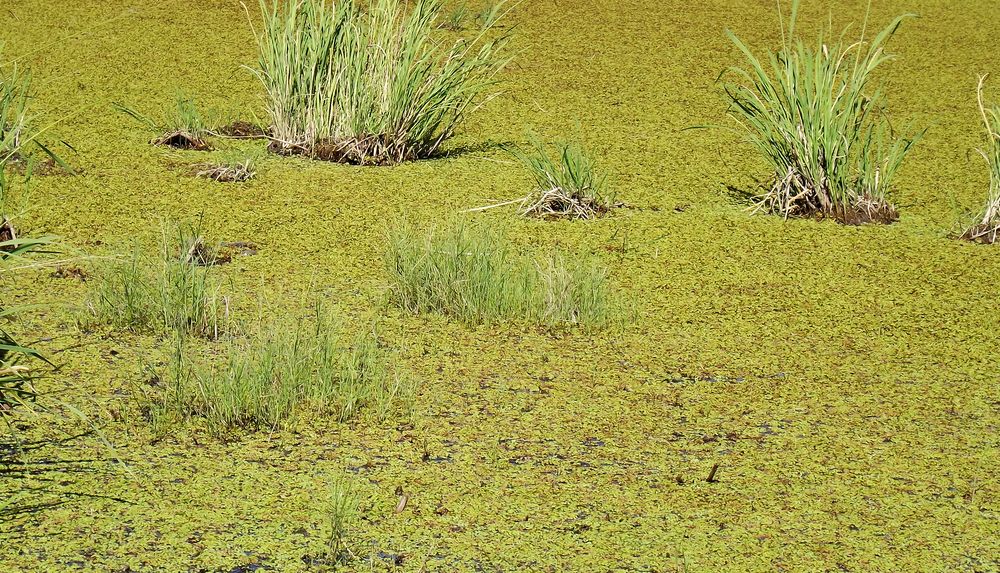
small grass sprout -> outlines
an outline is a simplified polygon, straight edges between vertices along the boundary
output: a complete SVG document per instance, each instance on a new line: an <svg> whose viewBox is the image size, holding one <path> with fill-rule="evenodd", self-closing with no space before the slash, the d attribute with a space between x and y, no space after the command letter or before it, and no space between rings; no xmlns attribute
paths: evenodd
<svg viewBox="0 0 1000 573"><path fill-rule="evenodd" d="M829 44L822 35L813 45L794 37L799 1L793 0L788 27L782 27L783 47L759 59L738 36L727 30L727 35L745 56L748 66L729 68L736 81L724 85L730 105L729 112L748 141L758 148L774 169L770 188L757 199L755 209L786 216L829 216L849 225L873 221L889 223L898 217L889 197L893 180L902 162L922 133L909 137L895 137L889 122L884 91L872 85L875 70L893 58L884 48L908 15L899 16L873 37L846 43L843 34Z"/></svg>
<svg viewBox="0 0 1000 573"><path fill-rule="evenodd" d="M26 132L29 127L28 105L30 89L30 74L15 66L8 70L0 70L0 166L4 166L17 155L26 139ZM0 169L0 179L4 172Z"/></svg>
<svg viewBox="0 0 1000 573"><path fill-rule="evenodd" d="M476 15L476 19L483 29L489 29L495 26L500 19L504 16L507 0L489 0L486 4Z"/></svg>
<svg viewBox="0 0 1000 573"><path fill-rule="evenodd" d="M257 37L259 60L254 72L265 89L272 151L283 154L302 154L319 159L355 164L390 164L432 156L467 114L492 97L491 90L509 59L504 53L507 36L487 37L484 30L473 38L444 43L435 34L442 3L438 0L417 0L410 5L402 0L336 0L330 4L322 0L298 0L287 2L261 0L264 25Z"/></svg>
<svg viewBox="0 0 1000 573"><path fill-rule="evenodd" d="M467 4L463 2L456 5L444 13L443 17L438 25L439 28L451 31L460 31L464 29L466 21L470 18L471 11Z"/></svg>
<svg viewBox="0 0 1000 573"><path fill-rule="evenodd" d="M148 127L152 131L160 134L151 140L151 144L190 150L206 151L212 149L206 138L210 133L202 114L198 108L193 97L182 94L178 94L175 99L175 105L163 114L162 118L157 120L134 109L117 102L113 104L116 109Z"/></svg>
<svg viewBox="0 0 1000 573"><path fill-rule="evenodd" d="M334 563L340 563L349 561L351 554L348 544L350 532L359 510L360 498L356 490L356 485L349 476L340 476L331 483L328 510L328 517L330 530L327 541L326 554L327 560Z"/></svg>
<svg viewBox="0 0 1000 573"><path fill-rule="evenodd" d="M30 71L13 64L8 68L0 67L0 216L10 216L10 190L11 182L7 173L9 165L17 165L26 179L30 179L35 162L27 150L29 146L40 150L47 156L50 165L57 165L68 173L74 173L70 166L39 139L45 129L36 128L33 124L34 117L30 114L29 103L32 99Z"/></svg>
<svg viewBox="0 0 1000 573"><path fill-rule="evenodd" d="M537 217L554 218L592 219L607 213L615 204L614 198L606 192L606 177L598 172L592 158L577 143L557 142L555 158L537 137L532 137L530 141L532 148L529 152L514 147L511 151L529 170L535 181L535 188L519 203L523 215Z"/></svg>
<svg viewBox="0 0 1000 573"><path fill-rule="evenodd" d="M988 75L981 75L979 79L977 89L977 102L986 132L986 145L979 150L988 164L990 180L987 202L980 215L978 222L965 231L961 237L968 240L993 244L1000 234L1000 104L986 105L983 93Z"/></svg>

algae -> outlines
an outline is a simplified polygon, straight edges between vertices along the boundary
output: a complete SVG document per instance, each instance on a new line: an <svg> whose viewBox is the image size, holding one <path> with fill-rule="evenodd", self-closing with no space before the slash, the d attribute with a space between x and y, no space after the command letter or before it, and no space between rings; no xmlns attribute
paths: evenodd
<svg viewBox="0 0 1000 573"><path fill-rule="evenodd" d="M187 176L172 165L203 161L202 154L149 147L147 133L112 108L112 100L158 110L182 87L205 105L244 117L260 116L261 99L253 78L239 67L254 61L253 43L239 3L35 2L12 0L0 12L6 55L30 63L38 92L34 107L77 152L66 158L82 175L34 179L35 206L26 219L84 253L107 254L134 237L153 248L160 220L202 217L208 233L225 241L253 241L259 253L210 270L231 287L233 313L251 313L267 300L276 313L300 313L316 292L330 301L348 325L372 324L420 383L412 421L340 423L318 417L225 444L193 430L156 441L134 398L147 370L167 359L161 338L106 330L82 331L72 319L88 285L40 271L3 279L3 305L29 302L47 305L11 326L63 365L48 384L97 419L129 471L114 463L106 447L87 439L26 452L24 462L91 460L83 471L48 469L0 482L3 497L41 488L61 505L4 519L0 526L0 564L13 571L235 571L263 564L277 571L303 571L324 551L328 484L344 472L354 475L362 500L349 544L358 557L348 569L418 571L996 571L1000 552L998 455L1000 322L996 314L1000 250L949 240L955 205L976 206L987 178L970 152L980 143L972 91L978 74L998 67L993 41L1000 29L989 4L922 0L873 6L872 21L882 22L903 9L921 14L892 44L899 57L885 78L894 113L932 127L897 176L901 222L879 229L750 216L724 194L725 185L747 189L767 168L730 133L680 130L724 118L714 81L739 55L722 34L726 26L755 46L779 44L773 6L749 1L522 2L509 16L521 54L507 74L506 93L471 116L441 159L371 169L267 156L256 179L232 187ZM534 222L499 208L479 215L529 254L558 246L595 255L607 263L614 288L635 298L637 321L617 331L549 333L500 325L470 328L438 316L412 316L385 304L386 278L380 273L387 221L402 215L421 225L529 188L530 176L485 142L517 141L529 124L548 140L581 133L630 208L592 222ZM801 28L861 21L864 5L840 1L803 7ZM26 422L25 440L51 435L45 425ZM406 510L395 514L397 486L410 494ZM717 463L716 483L704 481Z"/></svg>

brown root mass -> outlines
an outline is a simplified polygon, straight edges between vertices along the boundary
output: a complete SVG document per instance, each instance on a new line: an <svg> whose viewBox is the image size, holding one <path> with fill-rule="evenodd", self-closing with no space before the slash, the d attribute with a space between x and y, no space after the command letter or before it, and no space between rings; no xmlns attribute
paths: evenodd
<svg viewBox="0 0 1000 573"><path fill-rule="evenodd" d="M566 192L560 187L554 187L549 190L527 196L521 203L522 215L549 218L592 219L606 214L614 206L602 200L598 197L577 192Z"/></svg>
<svg viewBox="0 0 1000 573"><path fill-rule="evenodd" d="M836 205L824 194L818 193L810 187L790 187L787 180L778 183L763 197L758 200L752 210L755 212L761 210L781 215L785 217L827 219L832 219L842 224L854 226L873 223L880 224L891 224L898 220L899 216L894 206L886 201L865 196L856 198L850 205ZM792 193L793 189L799 192Z"/></svg>
<svg viewBox="0 0 1000 573"><path fill-rule="evenodd" d="M0 222L0 244L8 242L16 241L17 237L16 229L8 218L3 218ZM16 247L15 243L6 245L0 245L0 251L7 252L13 252Z"/></svg>
<svg viewBox="0 0 1000 573"><path fill-rule="evenodd" d="M69 265L65 266L59 266L49 275L53 278L64 279L76 279L81 281L85 281L89 275L88 274L85 269L75 265Z"/></svg>
<svg viewBox="0 0 1000 573"><path fill-rule="evenodd" d="M326 139L310 144L295 144L272 140L268 146L269 151L282 155L303 155L315 159L353 165L389 165L430 157L436 149L438 145L414 145L390 134L381 134L340 140Z"/></svg>
<svg viewBox="0 0 1000 573"><path fill-rule="evenodd" d="M822 212L816 212L809 214L821 219L830 218L842 224L853 226L868 224L891 224L897 221L899 216L893 205L886 203L879 204L854 205L844 208L837 208Z"/></svg>
<svg viewBox="0 0 1000 573"><path fill-rule="evenodd" d="M182 262L202 266L212 266L230 263L237 256L251 256L257 254L257 245L251 242L242 241L228 242L222 242L215 246L208 245L202 238L198 236L181 257Z"/></svg>
<svg viewBox="0 0 1000 573"><path fill-rule="evenodd" d="M154 145L167 146L179 149L203 151L210 150L211 146L202 138L185 131L173 131L163 135L151 141Z"/></svg>
<svg viewBox="0 0 1000 573"><path fill-rule="evenodd" d="M218 182L244 182L253 178L255 174L246 164L240 163L238 164L203 164L196 167L194 174L197 177L202 177L211 179Z"/></svg>
<svg viewBox="0 0 1000 573"><path fill-rule="evenodd" d="M972 227L960 236L961 239L984 244L994 244L1000 236L1000 222L992 223L981 223Z"/></svg>

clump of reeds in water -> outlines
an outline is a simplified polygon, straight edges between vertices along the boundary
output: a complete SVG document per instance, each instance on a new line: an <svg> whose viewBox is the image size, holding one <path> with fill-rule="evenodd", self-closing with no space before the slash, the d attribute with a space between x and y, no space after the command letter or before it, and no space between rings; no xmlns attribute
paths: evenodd
<svg viewBox="0 0 1000 573"><path fill-rule="evenodd" d="M976 223L966 230L962 237L969 240L987 243L995 243L1000 233L1000 104L987 105L984 100L983 92L987 75L980 76L977 91L977 101L986 132L986 143L980 152L986 160L989 168L990 178L988 197L987 201Z"/></svg>
<svg viewBox="0 0 1000 573"><path fill-rule="evenodd" d="M203 151L210 150L211 146L207 140L209 130L201 112L192 97L179 94L175 99L175 105L166 111L160 119L155 119L136 110L119 103L114 104L115 108L145 125L152 131L159 134L149 142L155 145L165 146L181 149Z"/></svg>
<svg viewBox="0 0 1000 573"><path fill-rule="evenodd" d="M287 2L261 1L263 28L257 36L259 59L255 72L265 88L272 152L304 154L315 158L355 164L395 163L431 156L454 131L466 114L492 96L489 91L509 58L503 54L507 37L489 37L492 24L472 38L445 43L435 35L441 6L440 0L416 0L411 6L400 0L374 0L369 3L358 0L302 0Z"/></svg>
<svg viewBox="0 0 1000 573"><path fill-rule="evenodd" d="M598 173L593 160L579 145L567 142L556 143L555 160L544 144L538 138L531 138L532 149L528 151L515 149L511 152L528 168L535 182L535 188L520 201L520 208L523 215L548 218L592 219L607 213L615 204L614 198L606 192L606 177Z"/></svg>
<svg viewBox="0 0 1000 573"><path fill-rule="evenodd" d="M760 60L734 33L726 32L747 59L748 68L732 67L729 72L738 79L724 86L731 105L729 111L747 138L771 164L774 172L770 188L757 198L756 209L786 216L828 216L848 224L895 221L898 213L889 198L893 180L903 160L919 136L900 137L893 134L886 110L886 95L872 84L875 70L893 57L884 48L906 17L901 15L872 37L865 37L866 24L858 41L844 42L845 33L830 43L822 36L813 44L794 37L799 1L793 2L788 28L782 29L783 47Z"/></svg>

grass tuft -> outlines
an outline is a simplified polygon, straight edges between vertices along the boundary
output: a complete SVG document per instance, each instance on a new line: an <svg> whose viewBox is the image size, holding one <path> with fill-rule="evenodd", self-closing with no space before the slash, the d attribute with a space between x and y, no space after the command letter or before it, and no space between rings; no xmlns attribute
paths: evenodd
<svg viewBox="0 0 1000 573"><path fill-rule="evenodd" d="M192 97L180 94L176 97L174 107L170 109L159 119L154 119L120 103L113 104L116 109L145 125L152 131L161 134L151 140L151 144L182 149L203 151L212 149L206 139L210 133L202 114Z"/></svg>
<svg viewBox="0 0 1000 573"><path fill-rule="evenodd" d="M979 77L977 89L977 101L986 132L986 144L980 152L986 160L989 168L990 179L987 203L981 213L978 222L965 231L961 237L968 240L993 244L1000 234L1000 104L987 105L984 100L983 91L988 74Z"/></svg>
<svg viewBox="0 0 1000 573"><path fill-rule="evenodd" d="M379 347L373 334L359 336L352 343L343 341L338 326L318 306L313 315L294 324L275 323L245 338L235 337L229 341L221 362L191 360L191 351L183 338L178 338L176 351L171 361L165 393L156 400L158 419L172 421L202 419L212 434L222 436L234 430L276 429L299 412L305 411L334 416L338 421L347 422L366 410L381 422L400 409L406 410L411 403L414 389L413 381L391 366L388 353Z"/></svg>
<svg viewBox="0 0 1000 573"><path fill-rule="evenodd" d="M358 513L360 499L356 491L356 486L350 477L344 476L337 479L331 484L330 493L329 511L328 515L330 526L329 536L327 540L327 561L334 563L346 562L351 558L347 543L353 523Z"/></svg>
<svg viewBox="0 0 1000 573"><path fill-rule="evenodd" d="M921 134L907 138L894 136L886 112L886 98L880 88L872 88L874 70L893 58L884 49L907 15L899 16L873 37L845 43L846 32L829 44L822 35L815 44L807 44L794 36L799 0L793 0L788 29L782 28L783 48L760 59L737 37L727 30L727 35L746 57L748 68L732 67L730 71L740 82L725 84L731 114L748 140L757 147L775 170L770 189L757 198L756 209L787 216L829 216L845 223L855 224L873 221L889 223L898 217L889 197L892 181L901 163Z"/></svg>
<svg viewBox="0 0 1000 573"><path fill-rule="evenodd" d="M26 139L26 133L29 127L28 105L30 86L30 74L19 69L15 66L8 70L0 70L0 166L4 166L17 155ZM0 181L4 175L4 169L0 169Z"/></svg>
<svg viewBox="0 0 1000 573"><path fill-rule="evenodd" d="M532 151L513 149L512 153L529 169L535 181L535 189L520 202L523 215L547 218L561 218L592 219L607 213L615 204L614 198L606 192L606 177L596 172L594 161L578 144L563 142L556 143L555 159L539 139L531 137Z"/></svg>
<svg viewBox="0 0 1000 573"><path fill-rule="evenodd" d="M488 91L509 59L502 55L507 37L486 38L486 29L474 38L445 44L434 35L441 6L440 0L418 0L409 8L400 0L375 0L369 4L357 0L272 2L260 0L265 23L258 37L259 63L255 73L264 86L271 123L271 150L283 154L298 153L321 159L356 164L384 164L429 157L449 138L467 113L489 98Z"/></svg>
<svg viewBox="0 0 1000 573"><path fill-rule="evenodd" d="M211 250L205 247L203 239L193 229L181 226L173 239L169 238L169 231L165 231L158 256L150 256L137 246L129 256L114 259L98 272L92 288L87 306L96 321L132 331L174 332L213 339L218 338L225 329L226 303L204 267L212 264Z"/></svg>
<svg viewBox="0 0 1000 573"><path fill-rule="evenodd" d="M195 168L195 176L211 179L218 182L246 182L257 176L257 161L254 155L242 151L234 150L225 153L218 161L200 164Z"/></svg>
<svg viewBox="0 0 1000 573"><path fill-rule="evenodd" d="M505 9L507 4L506 0L489 0L477 14L476 19L483 29L489 29L495 26L506 13Z"/></svg>
<svg viewBox="0 0 1000 573"><path fill-rule="evenodd" d="M552 326L579 324L590 326L602 326L613 316L608 300L606 271L588 259L574 259L574 263L559 254L535 261L516 254L509 243L487 229L457 223L444 229L420 233L410 226L401 226L389 235L389 245L385 258L394 301L402 308L413 313L433 312L455 317L468 324L484 324L521 320Z"/></svg>
<svg viewBox="0 0 1000 573"><path fill-rule="evenodd" d="M446 11L438 24L439 28L452 31L461 31L465 29L466 23L472 12L466 3L460 3Z"/></svg>

